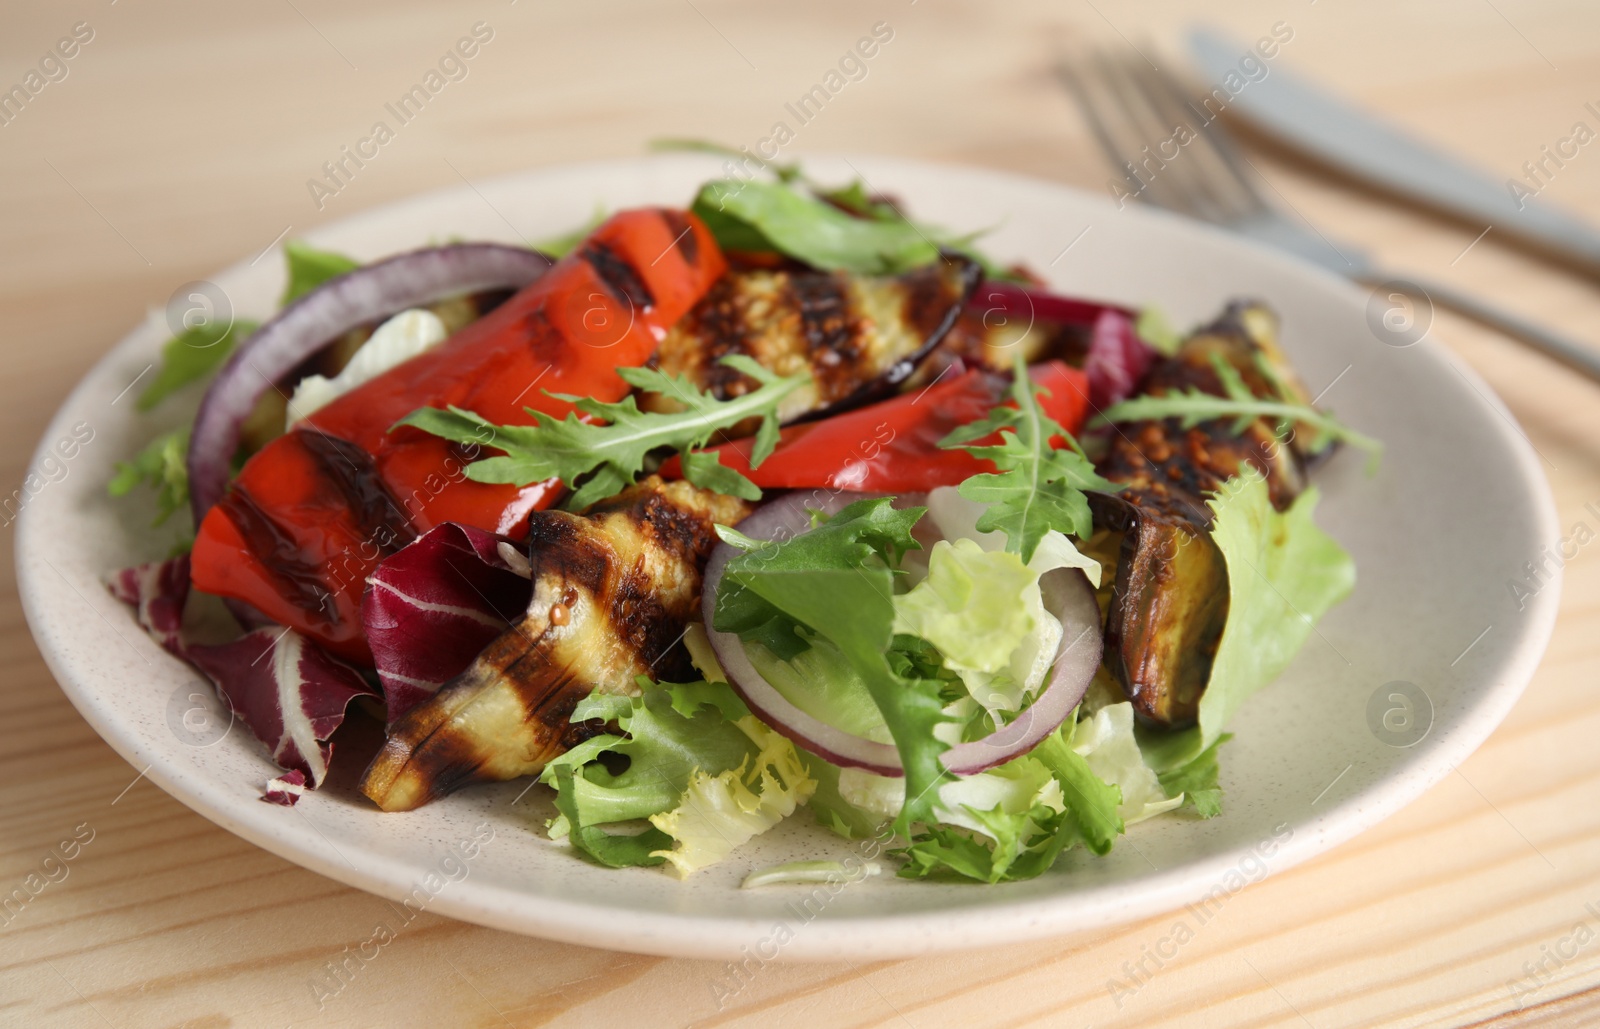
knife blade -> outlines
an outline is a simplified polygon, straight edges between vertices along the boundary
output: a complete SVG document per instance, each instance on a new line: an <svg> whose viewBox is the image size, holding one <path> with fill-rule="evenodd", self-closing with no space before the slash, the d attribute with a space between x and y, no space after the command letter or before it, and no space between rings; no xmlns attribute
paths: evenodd
<svg viewBox="0 0 1600 1029"><path fill-rule="evenodd" d="M1600 276L1600 233L1575 214L1536 197L1515 199L1507 181L1499 181L1395 127L1266 61L1268 72L1261 79L1246 79L1240 72L1240 62L1252 49L1200 26L1189 33L1189 50L1197 66L1211 82L1221 84L1230 74L1245 83L1236 94L1219 84L1215 88L1228 98L1225 110L1239 115L1260 130L1312 159L1427 206L1451 213L1474 225L1487 226L1579 265L1590 275Z"/></svg>

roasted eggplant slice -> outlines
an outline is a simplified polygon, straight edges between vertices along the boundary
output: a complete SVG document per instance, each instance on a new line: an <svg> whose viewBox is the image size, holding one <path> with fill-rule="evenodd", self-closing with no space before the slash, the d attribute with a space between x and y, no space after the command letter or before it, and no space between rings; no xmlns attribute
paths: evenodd
<svg viewBox="0 0 1600 1029"><path fill-rule="evenodd" d="M699 388L722 398L739 395L759 385L747 376L718 362L725 356L742 353L777 374L811 373L812 384L789 395L779 407L780 420L786 422L867 402L887 394L907 378L956 323L980 277L980 267L964 256L948 254L927 266L895 277L869 277L827 272L783 270L746 270L726 273L695 308L667 333L658 351L658 368L672 375L686 375ZM640 406L655 410L677 410L673 397L649 395Z"/></svg>
<svg viewBox="0 0 1600 1029"><path fill-rule="evenodd" d="M669 679L689 672L680 638L699 608L702 567L717 541L713 525L738 523L751 509L744 501L653 476L580 515L551 510L532 514L528 544L534 586L531 604L522 619L492 642L466 670L400 719L362 779L361 790L385 811L410 810L473 782L506 780L535 773L584 734L568 722L576 703L592 692L634 693L637 674Z"/></svg>
<svg viewBox="0 0 1600 1029"><path fill-rule="evenodd" d="M1274 423L1259 418L1236 435L1231 419L1205 422L1185 430L1176 419L1120 424L1097 468L1104 477L1125 487L1116 495L1093 498L1097 524L1124 533L1111 604L1107 614L1106 659L1136 710L1148 721L1176 728L1193 723L1228 613L1227 572L1223 556L1210 537L1211 513L1204 499L1248 465L1265 474L1273 504L1282 511L1305 486L1302 456L1278 440ZM1305 394L1276 344L1277 317L1261 304L1235 303L1214 323L1189 337L1174 356L1156 363L1142 392L1161 394L1190 387L1224 396L1212 362L1214 354L1229 362L1258 396L1275 396L1280 390L1303 402Z"/></svg>

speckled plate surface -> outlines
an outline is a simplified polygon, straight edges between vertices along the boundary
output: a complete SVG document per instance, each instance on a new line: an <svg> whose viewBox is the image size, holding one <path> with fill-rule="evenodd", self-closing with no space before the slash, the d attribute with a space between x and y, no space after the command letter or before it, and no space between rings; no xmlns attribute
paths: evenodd
<svg viewBox="0 0 1600 1029"><path fill-rule="evenodd" d="M150 417L136 413L127 388L155 358L167 330L153 320L124 338L75 390L42 438L34 467L39 487L20 517L17 567L27 618L51 668L81 714L135 769L220 826L314 871L415 907L514 931L609 948L682 956L737 957L741 950L799 958L876 958L984 945L1117 923L1236 890L1341 842L1398 810L1458 765L1499 723L1531 676L1550 635L1560 588L1554 581L1518 605L1505 583L1559 533L1539 458L1487 385L1428 338L1409 346L1369 317L1367 294L1312 267L1157 212L1115 209L1105 198L995 171L887 159L813 160L824 180L864 173L873 188L902 196L919 217L957 228L997 226L985 246L1000 259L1026 261L1064 291L1132 303L1158 302L1177 326L1209 317L1230 297L1259 296L1282 312L1285 345L1321 402L1388 446L1380 474L1365 476L1359 455L1344 452L1318 473L1325 494L1318 521L1354 554L1360 575L1355 596L1328 615L1288 673L1239 713L1223 761L1226 813L1205 823L1171 815L1136 826L1107 859L1073 851L1046 877L1003 887L919 883L883 877L825 887L737 888L749 869L804 857L871 857L871 845L841 841L798 816L685 883L651 868L614 872L588 865L534 830L550 812L542 790L515 783L467 791L411 814L381 815L352 790L353 768L291 810L258 801L273 766L248 734L194 717L197 674L156 647L100 585L105 573L165 551L144 509L112 504L103 494L113 463L193 413L194 396ZM310 235L313 242L369 259L451 236L516 241L568 230L601 203L612 209L643 203L687 203L697 183L720 172L714 160L677 156L553 168L425 196L353 217ZM279 260L236 264L213 277L241 318L268 315L282 283ZM94 433L71 460L46 462L59 440Z"/></svg>

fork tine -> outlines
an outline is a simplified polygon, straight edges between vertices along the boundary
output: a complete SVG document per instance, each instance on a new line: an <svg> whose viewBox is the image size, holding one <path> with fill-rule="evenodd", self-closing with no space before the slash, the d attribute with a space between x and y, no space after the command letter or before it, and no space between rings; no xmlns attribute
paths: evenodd
<svg viewBox="0 0 1600 1029"><path fill-rule="evenodd" d="M1117 93L1125 119L1142 138L1146 162L1148 199L1160 206L1181 210L1209 221L1224 221L1234 215L1228 204L1211 189L1206 177L1178 146L1179 135L1186 130L1193 135L1183 116L1174 114L1170 106L1154 103L1142 81L1141 57L1137 62L1132 56L1121 60L1104 54L1101 60L1107 76Z"/></svg>
<svg viewBox="0 0 1600 1029"><path fill-rule="evenodd" d="M1140 148L1145 144L1143 132L1135 125L1116 85L1109 61L1103 54L1092 52L1077 63L1064 58L1057 63L1057 71L1076 101L1103 153L1121 174L1129 191L1139 198L1194 216L1201 216L1189 197L1162 184L1157 198L1149 195L1159 176L1153 176L1147 181L1138 174Z"/></svg>
<svg viewBox="0 0 1600 1029"><path fill-rule="evenodd" d="M1192 100L1188 99L1180 82L1169 72L1158 68L1140 69L1140 79L1153 103L1164 106L1168 110L1178 109L1188 116L1191 129L1196 131L1201 150L1222 173L1220 182L1214 174L1211 179L1214 189L1225 190L1231 186L1236 197L1243 200L1245 207L1243 214L1257 213L1269 209L1265 199L1244 167L1244 161L1231 137L1218 122L1218 118L1196 109Z"/></svg>

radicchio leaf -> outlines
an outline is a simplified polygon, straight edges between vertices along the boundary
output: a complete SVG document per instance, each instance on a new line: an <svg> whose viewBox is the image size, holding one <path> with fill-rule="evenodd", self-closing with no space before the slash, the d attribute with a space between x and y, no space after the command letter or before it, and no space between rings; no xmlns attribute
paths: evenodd
<svg viewBox="0 0 1600 1029"><path fill-rule="evenodd" d="M285 806L294 806L306 789L306 778L303 772L298 769L293 769L271 780L266 784L261 800Z"/></svg>
<svg viewBox="0 0 1600 1029"><path fill-rule="evenodd" d="M275 762L285 769L301 772L314 789L325 777L333 747L327 742L344 718L347 705L357 696L376 695L357 672L293 630L269 627L251 631L238 639L222 645L190 645L188 658L212 678L238 718L268 747Z"/></svg>
<svg viewBox="0 0 1600 1029"><path fill-rule="evenodd" d="M530 568L521 551L507 539L481 530L448 522L440 524L387 559L372 574L362 605L363 623L386 700L389 724L465 669L482 650L522 615L531 598Z"/></svg>
<svg viewBox="0 0 1600 1029"><path fill-rule="evenodd" d="M182 634L183 613L190 587L190 557L186 554L174 558L134 566L115 573L107 581L108 588L114 597L133 606L140 624L154 640L171 653L181 658L188 656Z"/></svg>
<svg viewBox="0 0 1600 1029"><path fill-rule="evenodd" d="M1090 404L1097 413L1132 395L1157 356L1157 352L1137 336L1133 319L1118 310L1107 308L1098 313L1091 331L1090 342L1084 365L1090 388Z"/></svg>

